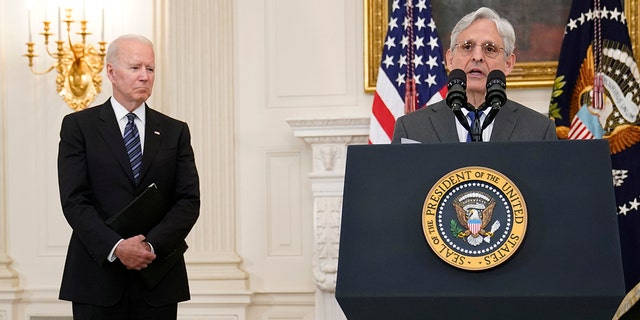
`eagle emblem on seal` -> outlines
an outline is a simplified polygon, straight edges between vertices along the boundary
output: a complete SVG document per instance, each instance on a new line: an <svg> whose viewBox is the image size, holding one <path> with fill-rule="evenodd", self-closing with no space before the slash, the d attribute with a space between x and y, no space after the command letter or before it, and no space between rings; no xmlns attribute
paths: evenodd
<svg viewBox="0 0 640 320"><path fill-rule="evenodd" d="M452 204L455 209L458 222L461 227L457 227L451 230L456 230L456 237L463 239L471 245L476 246L480 245L484 241L489 243L491 238L500 226L500 222L496 220L488 232L486 229L492 218L493 210L497 202L486 193L477 191L471 191L462 194L455 198ZM452 220L452 225L456 222Z"/></svg>

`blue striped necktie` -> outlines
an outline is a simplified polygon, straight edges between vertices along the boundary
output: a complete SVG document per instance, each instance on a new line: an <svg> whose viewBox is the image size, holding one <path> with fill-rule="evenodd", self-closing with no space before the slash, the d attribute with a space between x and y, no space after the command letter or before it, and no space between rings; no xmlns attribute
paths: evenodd
<svg viewBox="0 0 640 320"><path fill-rule="evenodd" d="M473 132L475 128L479 127L481 125L480 120L481 117L483 113L483 111L478 111L476 115L476 111L469 111L467 115L470 120L471 126L470 124L470 129L471 129L467 137L467 142L472 142L472 139L471 132ZM479 140L482 141L482 139Z"/></svg>
<svg viewBox="0 0 640 320"><path fill-rule="evenodd" d="M140 140L139 133L134 121L137 116L133 113L127 114L128 122L126 125L124 133L124 140L127 153L129 157L134 179L137 185L138 181L139 183L141 165L142 161L142 153Z"/></svg>

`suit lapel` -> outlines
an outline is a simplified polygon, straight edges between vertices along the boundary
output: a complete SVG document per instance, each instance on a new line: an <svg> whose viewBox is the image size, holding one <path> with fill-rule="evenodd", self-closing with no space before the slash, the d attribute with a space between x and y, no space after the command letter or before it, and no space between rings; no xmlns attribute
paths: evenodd
<svg viewBox="0 0 640 320"><path fill-rule="evenodd" d="M101 106L95 108L101 108L98 118L99 120L97 129L107 145L128 177L133 181L133 175L128 156L126 152L122 135L121 135L118 123L109 100Z"/></svg>
<svg viewBox="0 0 640 320"><path fill-rule="evenodd" d="M456 127L456 120L454 115L452 111L448 107L444 101L442 101L429 107L434 114L431 118L431 123L439 137L440 142L458 142L459 140Z"/></svg>
<svg viewBox="0 0 640 320"><path fill-rule="evenodd" d="M494 123L494 128L491 135L490 141L508 141L517 124L517 106L508 101L501 109L496 116Z"/></svg>
<svg viewBox="0 0 640 320"><path fill-rule="evenodd" d="M146 107L146 113L145 136L143 157L142 162L141 175L140 177L142 181L152 162L152 160L156 155L162 140L162 131L159 119L156 112L147 106Z"/></svg>

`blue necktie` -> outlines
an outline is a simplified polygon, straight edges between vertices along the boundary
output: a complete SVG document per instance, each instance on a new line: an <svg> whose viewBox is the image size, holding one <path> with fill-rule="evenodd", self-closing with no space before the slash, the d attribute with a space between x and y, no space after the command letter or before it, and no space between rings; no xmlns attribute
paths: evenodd
<svg viewBox="0 0 640 320"><path fill-rule="evenodd" d="M142 153L140 139L138 130L134 122L136 115L132 113L127 114L128 122L125 128L124 136L124 140L127 153L129 157L134 179L137 185L139 181L142 159Z"/></svg>
<svg viewBox="0 0 640 320"><path fill-rule="evenodd" d="M470 119L470 124L471 122L470 129L471 129L467 137L467 142L473 142L471 132L474 132L474 130L478 130L479 132L479 129L475 129L481 126L480 120L482 115L483 111L478 111L476 115L476 111L469 111L467 115ZM480 141L482 141L482 137L480 137Z"/></svg>

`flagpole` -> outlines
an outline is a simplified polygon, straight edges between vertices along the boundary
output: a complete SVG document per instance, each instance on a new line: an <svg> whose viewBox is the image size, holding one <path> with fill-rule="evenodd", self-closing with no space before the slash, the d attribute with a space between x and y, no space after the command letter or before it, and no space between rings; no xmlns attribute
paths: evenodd
<svg viewBox="0 0 640 320"><path fill-rule="evenodd" d="M415 35L413 31L414 25L413 5L412 0L407 0L406 11L407 9L408 29L407 62L407 74L405 80L405 95L404 99L405 105L405 115L416 110L416 89L415 76L414 54L415 56L414 47Z"/></svg>

